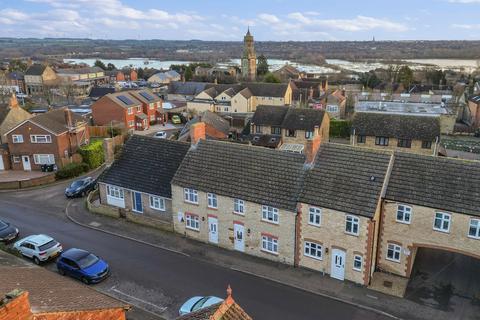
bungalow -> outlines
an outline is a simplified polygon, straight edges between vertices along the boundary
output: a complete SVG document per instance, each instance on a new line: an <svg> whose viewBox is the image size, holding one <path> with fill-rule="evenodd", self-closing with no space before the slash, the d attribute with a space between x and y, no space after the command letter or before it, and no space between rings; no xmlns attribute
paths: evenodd
<svg viewBox="0 0 480 320"><path fill-rule="evenodd" d="M352 146L397 150L427 155L437 155L440 140L440 122L439 117L381 113L367 112L357 112L353 118L351 140Z"/></svg>
<svg viewBox="0 0 480 320"><path fill-rule="evenodd" d="M125 144L120 157L113 165L100 176L99 183L100 203L118 208L123 211L128 219L171 229L172 221L172 195L170 182L191 145L176 141L133 135Z"/></svg>

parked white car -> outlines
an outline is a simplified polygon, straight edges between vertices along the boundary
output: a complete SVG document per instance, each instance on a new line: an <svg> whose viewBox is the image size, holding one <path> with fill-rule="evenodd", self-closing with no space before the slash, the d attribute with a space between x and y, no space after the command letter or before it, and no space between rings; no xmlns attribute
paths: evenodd
<svg viewBox="0 0 480 320"><path fill-rule="evenodd" d="M52 238L46 235L41 234L39 235L32 235L15 242L14 247L17 250L24 256L33 259L34 263L38 265L40 263L56 257L61 253L63 249L61 244Z"/></svg>
<svg viewBox="0 0 480 320"><path fill-rule="evenodd" d="M167 132L163 131L158 131L160 132L156 132L153 136L155 138L162 139L166 139L167 137Z"/></svg>

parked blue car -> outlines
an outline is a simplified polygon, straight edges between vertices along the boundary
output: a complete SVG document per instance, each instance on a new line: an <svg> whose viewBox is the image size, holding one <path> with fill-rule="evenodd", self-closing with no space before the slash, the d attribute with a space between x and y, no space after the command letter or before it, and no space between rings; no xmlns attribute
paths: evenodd
<svg viewBox="0 0 480 320"><path fill-rule="evenodd" d="M62 275L68 275L81 281L86 284L96 283L100 282L109 276L110 272L108 264L103 260L89 252L81 249L72 248L63 252L57 260L57 266L58 272Z"/></svg>

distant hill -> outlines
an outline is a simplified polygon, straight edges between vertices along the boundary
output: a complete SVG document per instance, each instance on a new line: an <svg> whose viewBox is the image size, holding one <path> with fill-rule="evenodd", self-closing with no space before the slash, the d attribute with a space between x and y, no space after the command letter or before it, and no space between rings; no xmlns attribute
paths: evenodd
<svg viewBox="0 0 480 320"><path fill-rule="evenodd" d="M102 40L57 38L35 39L0 38L0 59L6 59L32 56L42 60L48 56L59 58L65 56L83 58L91 57L112 58L146 57L167 60L209 61L213 62L241 57L243 43L238 42L204 41L197 40L185 41L153 40ZM298 62L313 63L320 61L322 57L353 60L360 59L410 59L433 58L480 59L480 41L338 41L290 42L262 42L257 41L255 45L257 52L265 55L269 58L287 59Z"/></svg>

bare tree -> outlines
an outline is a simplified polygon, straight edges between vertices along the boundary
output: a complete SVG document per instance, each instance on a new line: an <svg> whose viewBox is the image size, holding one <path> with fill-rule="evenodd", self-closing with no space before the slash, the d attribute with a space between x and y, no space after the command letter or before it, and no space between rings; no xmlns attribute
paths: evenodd
<svg viewBox="0 0 480 320"><path fill-rule="evenodd" d="M65 97L67 103L72 103L76 93L76 89L77 89L74 83L69 79L62 79L59 83L59 90L61 95Z"/></svg>

